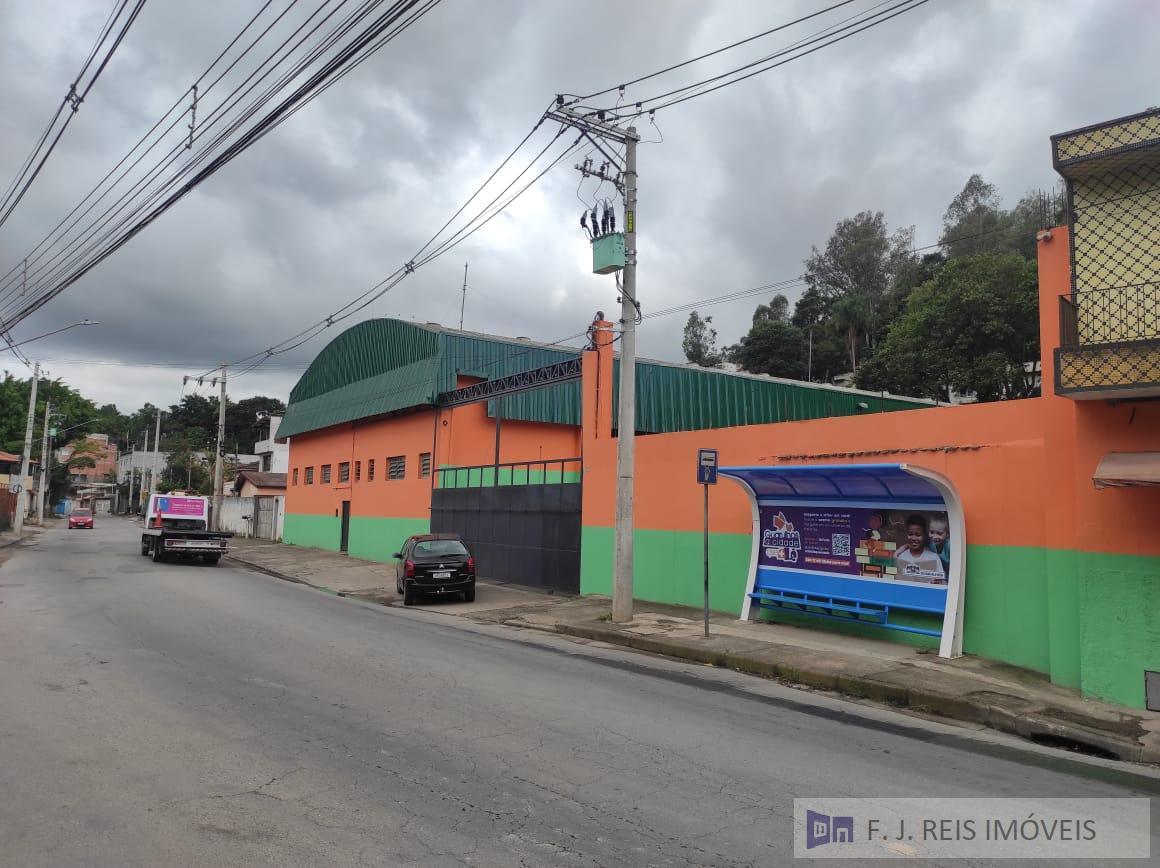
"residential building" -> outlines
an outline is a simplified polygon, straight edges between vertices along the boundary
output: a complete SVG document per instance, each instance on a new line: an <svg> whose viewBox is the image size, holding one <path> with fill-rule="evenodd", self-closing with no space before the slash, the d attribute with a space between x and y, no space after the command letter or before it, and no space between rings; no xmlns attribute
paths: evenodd
<svg viewBox="0 0 1160 868"><path fill-rule="evenodd" d="M1068 234L1071 263L1069 291L1059 298L1061 342L1055 354L1056 390L1077 401L1160 398L1160 140L1160 109L1154 108L1142 113L1052 136L1053 164L1066 181L1070 217Z"/></svg>
<svg viewBox="0 0 1160 868"><path fill-rule="evenodd" d="M279 426L283 417L269 414L258 422L265 430L267 436L255 444L255 453L259 458L260 462L259 469L264 472L286 473L288 469L289 445L277 440Z"/></svg>
<svg viewBox="0 0 1160 868"><path fill-rule="evenodd" d="M268 472L253 470L240 470L234 480L230 493L244 498L285 495L287 474L283 473Z"/></svg>
<svg viewBox="0 0 1160 868"><path fill-rule="evenodd" d="M104 482L118 470L118 447L104 434L89 434L83 439L59 448L56 452L59 461L66 462L79 450L93 460L93 466L76 466L70 470L70 481L77 484L87 484Z"/></svg>

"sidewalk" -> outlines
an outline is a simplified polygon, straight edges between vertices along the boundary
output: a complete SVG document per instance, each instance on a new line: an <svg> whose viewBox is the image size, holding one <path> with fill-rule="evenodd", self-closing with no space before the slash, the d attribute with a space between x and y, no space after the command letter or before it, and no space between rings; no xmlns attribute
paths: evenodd
<svg viewBox="0 0 1160 868"><path fill-rule="evenodd" d="M700 610L639 602L633 623L625 625L610 623L611 601L605 597L563 598L498 583L480 581L476 603L434 600L418 607L479 621L561 634L712 665L986 727L1046 743L1137 762L1160 763L1160 713L1125 708L1079 697L1075 691L1053 685L1037 673L971 656L946 661L930 652L883 640L850 637L826 631L764 622L743 622L724 614L712 614L709 639L704 637ZM263 572L335 593L400 606L395 587L394 565L362 560L330 551L236 538L229 557Z"/></svg>
<svg viewBox="0 0 1160 868"><path fill-rule="evenodd" d="M402 605L401 596L396 591L396 575L394 562L384 563L354 558L338 552L235 537L228 558L262 572L342 596L355 597L387 605ZM441 598L429 598L415 608L465 616L498 610L531 610L556 604L558 599L532 590L481 580L477 584L477 599L471 603L462 602L457 595Z"/></svg>

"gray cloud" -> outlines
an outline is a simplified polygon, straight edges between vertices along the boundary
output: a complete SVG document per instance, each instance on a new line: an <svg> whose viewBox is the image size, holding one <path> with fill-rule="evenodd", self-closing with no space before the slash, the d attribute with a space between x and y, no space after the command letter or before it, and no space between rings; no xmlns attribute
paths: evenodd
<svg viewBox="0 0 1160 868"><path fill-rule="evenodd" d="M97 399L131 407L177 400L182 370L148 364L207 365L263 349L358 295L404 263L523 135L556 91L594 90L739 38L822 5L750 3L678 4L665 2L560 4L450 0L196 191L108 261L16 330L24 338L87 316L103 322L36 346L52 370ZM984 173L1011 203L1028 188L1052 185L1049 134L1142 109L1153 102L1160 61L1149 40L1160 22L1158 7L1144 0L982 3L934 0L918 11L738 86L657 114L665 142L640 147L640 298L648 311L797 275L812 244L823 244L836 221L864 209L884 210L892 226L915 225L918 244L936 240L944 207L972 171ZM566 163L470 241L416 273L360 316L397 316L456 324L464 260L470 260L467 328L551 340L580 331L596 309L614 307L613 282L588 273L575 174ZM232 4L178 4L152 0L13 220L0 231L0 272L19 260L182 92L251 13ZM6 121L0 144L0 178L10 178L61 97L108 10L105 0L0 1L0 98ZM285 393L329 335L238 381L235 394ZM655 357L678 359L683 315L645 321L640 351ZM738 339L760 298L704 309L713 314L723 343ZM737 53L746 58L782 46L815 28L807 25ZM668 80L632 89L629 102L666 88ZM698 75L726 68L724 59L695 68Z"/></svg>

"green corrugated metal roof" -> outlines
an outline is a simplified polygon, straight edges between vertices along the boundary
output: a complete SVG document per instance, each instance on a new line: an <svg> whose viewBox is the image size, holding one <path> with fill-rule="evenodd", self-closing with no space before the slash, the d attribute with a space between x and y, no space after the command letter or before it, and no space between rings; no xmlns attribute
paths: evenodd
<svg viewBox="0 0 1160 868"><path fill-rule="evenodd" d="M358 324L334 339L317 357L292 391L278 434L280 438L415 407L431 406L439 393L457 388L457 373L488 380L576 357L579 351L520 340L445 329L437 325L378 318ZM806 419L932 406L930 402L760 376L737 374L648 360L637 360L637 430L656 433ZM580 383L572 382L505 397L502 410L503 418L573 425L580 425ZM618 383L619 360L615 361L614 384ZM494 415L494 400L487 408Z"/></svg>
<svg viewBox="0 0 1160 868"><path fill-rule="evenodd" d="M881 412L930 406L931 402L888 396L823 384L813 384L758 375L743 374L641 359L636 365L636 431L650 433L660 433ZM618 417L620 360L615 359L613 375L614 426Z"/></svg>

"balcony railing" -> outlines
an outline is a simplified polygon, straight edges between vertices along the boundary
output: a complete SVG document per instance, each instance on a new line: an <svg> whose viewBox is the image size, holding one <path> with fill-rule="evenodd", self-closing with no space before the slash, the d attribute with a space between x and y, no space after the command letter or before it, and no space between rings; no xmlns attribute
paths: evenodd
<svg viewBox="0 0 1160 868"><path fill-rule="evenodd" d="M1146 341L1160 341L1160 282L1150 282L1126 286L1074 292L1071 296L1061 296L1059 302L1061 347L1068 349L1091 346L1123 344Z"/></svg>

